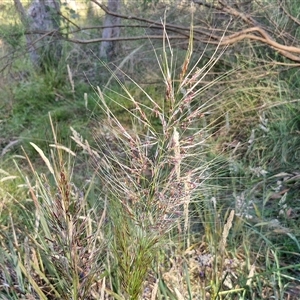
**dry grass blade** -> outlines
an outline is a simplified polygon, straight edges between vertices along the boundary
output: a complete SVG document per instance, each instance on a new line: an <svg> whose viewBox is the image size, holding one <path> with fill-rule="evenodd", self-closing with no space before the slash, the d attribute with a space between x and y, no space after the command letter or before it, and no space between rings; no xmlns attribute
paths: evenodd
<svg viewBox="0 0 300 300"><path fill-rule="evenodd" d="M32 146L39 154L45 163L48 168L49 172L54 175L54 170L49 160L45 155L42 149L40 149L37 145L32 142L29 143L32 145Z"/></svg>
<svg viewBox="0 0 300 300"><path fill-rule="evenodd" d="M75 157L76 155L76 153L72 151L72 150L65 146L64 145L50 144L49 146L53 148L60 149L58 150L63 150L69 154L70 154Z"/></svg>
<svg viewBox="0 0 300 300"><path fill-rule="evenodd" d="M230 230L232 226L233 219L235 214L235 211L233 210L232 209L227 220L226 225L225 223L224 227L220 243L219 248L221 254L223 254L225 250L227 241L227 238Z"/></svg>

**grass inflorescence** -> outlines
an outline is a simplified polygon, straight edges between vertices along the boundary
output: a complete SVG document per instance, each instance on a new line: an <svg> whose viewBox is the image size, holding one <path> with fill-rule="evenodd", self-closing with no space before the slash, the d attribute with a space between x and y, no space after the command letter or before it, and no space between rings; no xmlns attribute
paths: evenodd
<svg viewBox="0 0 300 300"><path fill-rule="evenodd" d="M124 73L121 81L112 70L112 77L119 85L118 90L96 87L94 91L101 120L94 115L89 134L93 136L92 141L76 128L70 127L71 147L61 144L50 116L50 125L54 141L45 150L32 141L30 146L38 155L44 166L43 171L38 170L26 150L13 158L18 172L15 176L2 169L0 181L7 185L0 191L4 201L1 205L1 256L0 264L2 268L0 294L3 299L247 299L292 298L297 292L298 274L289 260L287 264L280 263L284 255L298 259L299 243L289 191L294 189L300 175L266 169L271 160L281 155L284 163L289 152L276 141L274 127L280 128L282 136L289 129L297 131L297 118L294 113L296 108L291 105L291 111L285 113L295 116L289 124L284 123L283 111L277 110L284 104L264 102L248 90L242 88L235 94L237 73L246 76L244 70L234 69L214 78L210 75L225 50L218 47L210 59L202 63L203 56L194 61L192 37L180 66L166 35L162 52L155 51L163 85L163 94L152 93ZM264 140L275 146L270 156ZM22 209L13 211L10 200ZM289 249L279 247L282 240L289 245ZM279 199L279 208L272 204L273 199ZM244 107L237 101L244 97ZM234 130L243 124L239 134ZM267 88L272 98L276 93ZM132 92L132 85L139 92Z"/></svg>

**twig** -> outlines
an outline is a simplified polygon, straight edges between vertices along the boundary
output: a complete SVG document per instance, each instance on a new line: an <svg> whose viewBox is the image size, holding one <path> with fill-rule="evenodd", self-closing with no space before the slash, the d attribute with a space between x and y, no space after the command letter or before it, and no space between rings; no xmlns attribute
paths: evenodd
<svg viewBox="0 0 300 300"><path fill-rule="evenodd" d="M1 157L3 157L10 149L11 148L15 145L19 143L21 141L19 140L12 140L14 141L10 141L3 149L1 153Z"/></svg>

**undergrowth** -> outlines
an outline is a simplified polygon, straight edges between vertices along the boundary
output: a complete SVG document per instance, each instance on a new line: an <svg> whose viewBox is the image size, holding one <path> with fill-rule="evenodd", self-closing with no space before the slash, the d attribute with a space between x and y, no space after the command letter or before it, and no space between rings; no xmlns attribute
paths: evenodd
<svg viewBox="0 0 300 300"><path fill-rule="evenodd" d="M247 72L238 68L229 71L216 78L211 78L211 71L225 50L217 48L211 59L199 68L202 57L192 61L193 45L191 40L180 69L166 35L163 51L156 54L164 88L163 96L158 97L124 74L126 81L121 81L112 71L112 76L122 89L117 90L95 87L94 94L98 106L93 111L93 119L87 132L71 126L71 146L61 141L53 122L57 118L57 112L50 113L50 124L53 142L45 148L32 141L29 145L39 156L44 165L43 172L35 166L27 149L11 159L15 166L14 175L11 167L1 171L1 222L0 293L1 299L225 299L297 299L299 279L299 234L297 216L299 209L295 200L298 194L294 193L299 181L297 170L284 171L282 162L274 165L273 160L279 157L288 165L289 149L278 139L298 131L296 109L292 104L283 110L285 103L278 98L278 92L264 82L260 87L238 88L235 78L246 78ZM269 94L268 100L261 97L260 90ZM294 116L290 122L285 122L285 114ZM296 166L297 151L290 162ZM93 170L85 173L82 169L90 166ZM294 147L298 141L289 138ZM132 84L139 92L131 92Z"/></svg>

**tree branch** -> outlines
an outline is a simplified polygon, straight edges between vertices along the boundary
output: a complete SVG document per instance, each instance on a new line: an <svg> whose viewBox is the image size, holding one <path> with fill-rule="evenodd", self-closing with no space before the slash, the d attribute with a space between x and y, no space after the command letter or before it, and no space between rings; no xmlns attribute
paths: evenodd
<svg viewBox="0 0 300 300"><path fill-rule="evenodd" d="M252 17L230 6L223 0L218 0L219 5L207 4L199 0L194 0L195 3L219 10L223 11L234 17L242 20L251 27L226 36L213 34L211 30L203 30L195 28L193 30L193 39L197 41L212 44L218 44L222 46L226 46L234 44L246 39L260 42L270 47L288 59L298 63L300 62L300 48L295 46L290 46L282 44L273 39L266 29ZM138 26L159 29L163 30L164 27L169 32L174 32L174 35L169 34L168 39L190 39L190 27L181 26L168 23L164 24L149 19L132 16L128 16L109 11L106 6L96 0L90 0L97 5L106 13L113 16L129 20L133 20L149 24L148 26L142 25L136 25ZM41 38L50 34L60 34L60 37L70 42L80 44L99 43L105 41L127 41L147 39L163 39L163 35L156 35L127 37L107 38L85 39L81 39L65 37L58 32L52 31L44 34ZM77 25L77 29L68 33L71 34L84 30L99 28L103 30L103 26L80 28ZM13 0L17 3L20 0ZM34 44L37 41L35 41L30 44Z"/></svg>
<svg viewBox="0 0 300 300"><path fill-rule="evenodd" d="M84 44L97 43L105 41L126 41L137 40L150 39L148 40L154 39L158 39L162 40L163 39L163 35L151 35L149 36L139 36L127 37L107 38L99 38L86 40L71 38L65 38L65 40L71 42L80 44ZM168 39L187 39L187 37L186 36L178 35L170 35L169 34Z"/></svg>
<svg viewBox="0 0 300 300"><path fill-rule="evenodd" d="M268 45L272 48L277 51L283 56L291 60L296 62L300 62L300 56L297 56L292 53L295 53L300 54L300 48L292 46L286 46L279 43L273 40L264 30L259 27L255 27L247 29L246 29L223 39L220 43L222 45L226 45L233 44L245 39L256 40ZM255 31L259 32L262 36L262 37L247 33Z"/></svg>
<svg viewBox="0 0 300 300"><path fill-rule="evenodd" d="M200 0L193 0L197 4L223 11L234 17L239 18L252 27L240 31L225 37L213 35L212 32L207 32L195 29L194 32L194 39L203 42L203 40L195 35L199 34L207 36L208 38L205 42L213 44L218 44L225 46L236 43L245 39L255 40L266 44L288 59L296 62L300 62L300 57L299 57L293 53L300 54L300 48L293 46L287 46L279 43L271 37L261 24L260 24L252 17L230 6L223 0L218 0L219 6L207 3ZM131 16L127 16L111 12L102 4L95 0L90 0L97 5L107 13L120 18L127 19L136 20L158 26L163 28L162 24L148 19ZM190 28L166 23L164 26L167 31L171 29L178 29L184 31L190 31ZM158 36L141 37L125 38L125 40L142 39L147 38L151 39L152 38L157 39L160 37ZM170 36L171 38L184 38L181 36ZM184 36L189 37L188 32Z"/></svg>

